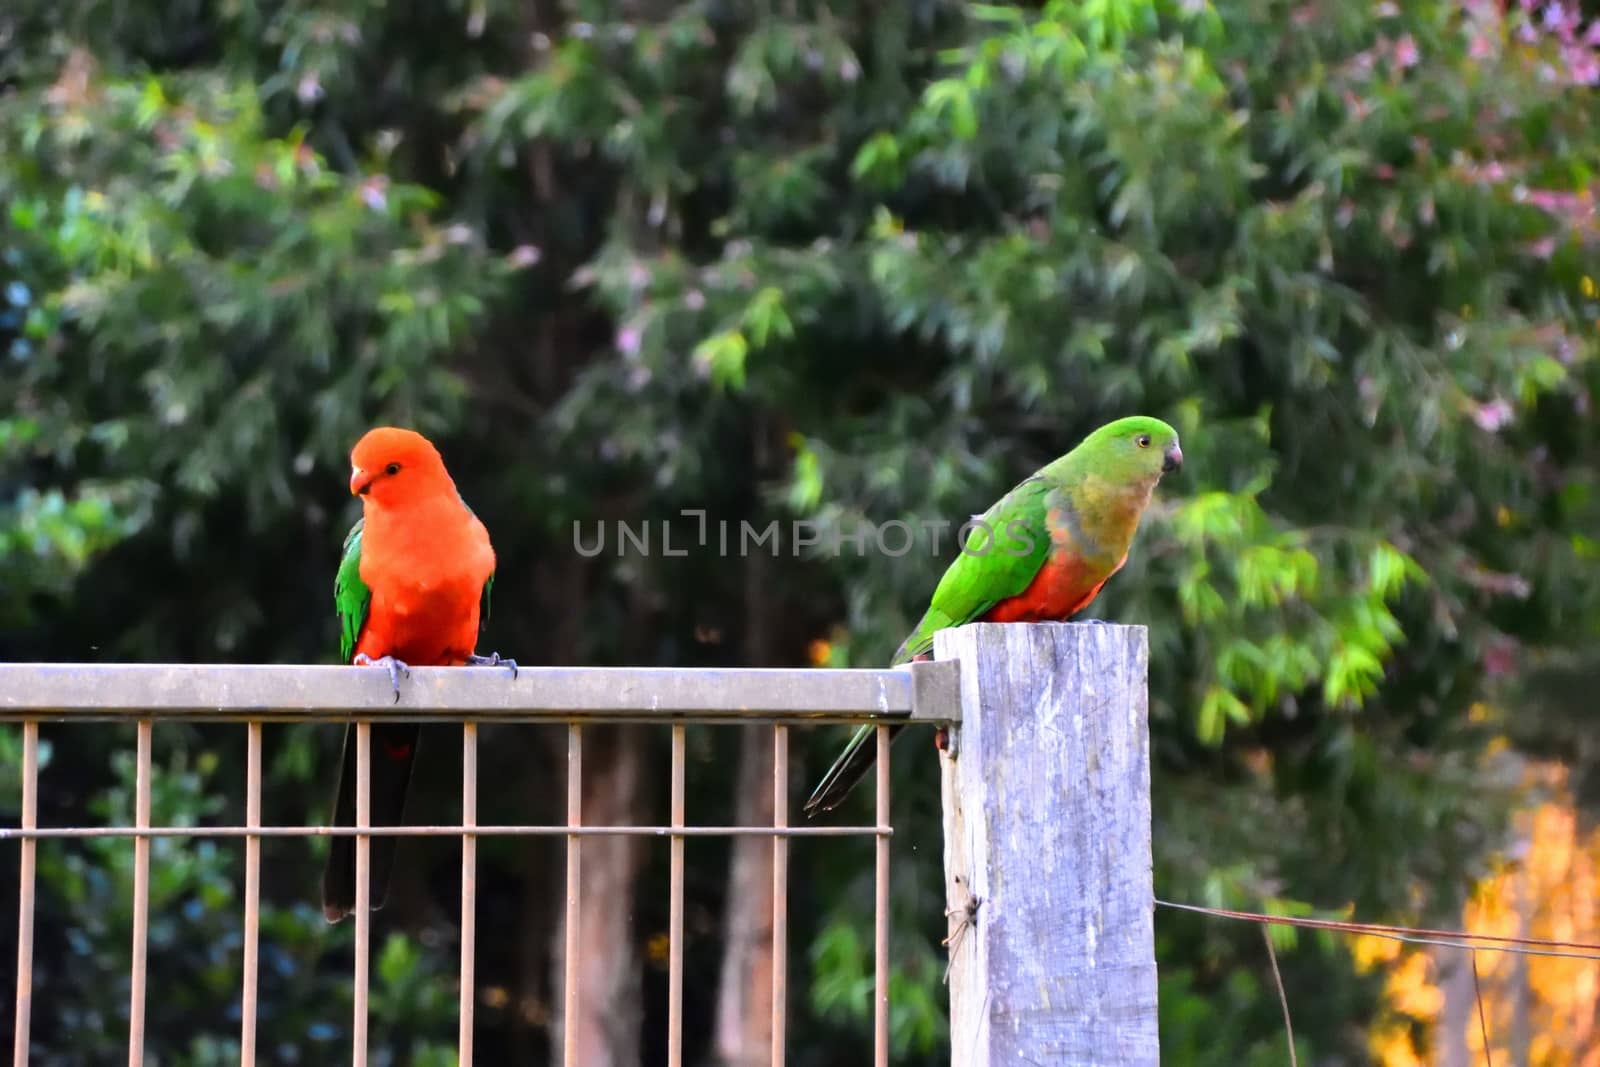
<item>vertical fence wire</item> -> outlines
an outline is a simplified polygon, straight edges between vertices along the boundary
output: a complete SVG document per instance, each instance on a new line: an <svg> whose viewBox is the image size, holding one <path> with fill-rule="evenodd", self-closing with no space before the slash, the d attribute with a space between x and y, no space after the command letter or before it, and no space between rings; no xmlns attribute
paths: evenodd
<svg viewBox="0 0 1600 1067"><path fill-rule="evenodd" d="M20 844L20 860L16 989L14 1023L14 1067L26 1067L29 1056L32 986L32 959L34 920L34 902L37 841L25 837ZM22 724L22 770L21 827L25 830L36 829L37 823L38 722L30 719Z"/></svg>
<svg viewBox="0 0 1600 1067"><path fill-rule="evenodd" d="M674 834L670 840L668 990L668 1067L682 1067L683 1022L682 1017L685 838L682 834ZM672 827L679 828L685 826L685 788L686 726L676 722L671 729L670 819Z"/></svg>
<svg viewBox="0 0 1600 1067"><path fill-rule="evenodd" d="M877 752L876 808L875 915L875 972L874 1067L888 1067L889 1059L889 878L890 840L886 829L890 824L890 727L880 724L876 730Z"/></svg>
<svg viewBox="0 0 1600 1067"><path fill-rule="evenodd" d="M245 840L245 865L242 996L241 1011L241 1067L253 1067L255 1060L257 1013L261 837L249 834ZM249 829L260 829L262 795L261 768L262 725L260 721L250 721L247 725L246 825Z"/></svg>
<svg viewBox="0 0 1600 1067"><path fill-rule="evenodd" d="M355 944L352 1037L352 1060L354 1067L367 1067L370 922L370 854L371 838L369 834L371 815L371 722L357 721L355 728L356 752L356 825L358 832L355 842Z"/></svg>
<svg viewBox="0 0 1600 1067"><path fill-rule="evenodd" d="M469 833L462 833L461 886L458 1067L471 1067L473 1059L473 1038L475 987L475 965L476 869L476 835ZM462 728L462 826L476 827L478 792L478 730L476 722L466 722Z"/></svg>
<svg viewBox="0 0 1600 1067"><path fill-rule="evenodd" d="M569 833L567 843L563 997L563 1061L566 1067L578 1067L578 1040L577 1027L578 995L577 983L580 934L580 914L581 836ZM568 791L567 818L569 828L582 826L582 728L577 722L568 725Z"/></svg>
<svg viewBox="0 0 1600 1067"><path fill-rule="evenodd" d="M143 1061L144 1021L147 963L150 847L151 839L147 836L137 836L134 841L132 928L132 960L130 970L129 1067L141 1067ZM151 824L151 773L153 720L141 719L137 726L135 801L135 826L147 830Z"/></svg>
<svg viewBox="0 0 1600 1067"><path fill-rule="evenodd" d="M784 1067L786 1041L788 900L787 895L788 867L788 839L776 833L773 837L771 1030L771 1062L774 1067ZM773 824L775 828L786 828L788 823L789 739L787 725L774 725L773 798Z"/></svg>

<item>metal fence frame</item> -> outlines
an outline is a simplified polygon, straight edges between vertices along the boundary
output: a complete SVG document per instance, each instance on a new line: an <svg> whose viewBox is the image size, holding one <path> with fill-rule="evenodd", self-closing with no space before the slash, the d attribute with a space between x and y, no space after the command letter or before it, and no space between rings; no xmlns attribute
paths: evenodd
<svg viewBox="0 0 1600 1067"><path fill-rule="evenodd" d="M682 1067L682 1031L684 840L693 835L770 837L773 850L772 1064L784 1063L786 1001L788 841L795 836L873 836L876 843L874 1065L888 1064L889 726L909 719L952 724L961 718L958 663L924 662L887 670L611 668L524 667L513 681L503 669L414 668L396 703L385 670L327 666L0 664L0 722L20 722L23 742L21 826L0 828L0 839L17 841L21 850L14 1053L15 1067L28 1063L37 841L50 838L129 837L134 847L133 930L128 1046L130 1067L143 1064L150 845L152 837L241 837L245 840L241 1065L251 1067L255 1061L261 840L265 837L355 836L357 875L352 1063L366 1065L368 969L370 954L369 862L371 836L456 836L463 842L458 1056L463 1067L472 1063L477 837L490 835L566 837L564 1020L575 1017L579 994L574 979L581 908L581 840L598 834L670 838L668 1061ZM135 820L132 826L38 827L38 724L90 721L136 722ZM247 728L245 825L165 827L151 826L151 741L156 721L243 722ZM261 825L261 726L264 722L356 723L357 807L355 827ZM372 827L370 823L371 722L459 722L463 731L461 824ZM567 819L564 825L480 825L477 819L477 726L481 723L567 723ZM670 822L664 826L585 826L582 808L583 724L604 722L667 725L671 731ZM774 731L773 826L691 826L685 820L685 730L689 724L769 724ZM790 826L788 806L790 725L828 723L873 723L877 728L876 814L873 826ZM577 1066L575 1028L564 1025L563 1064Z"/></svg>

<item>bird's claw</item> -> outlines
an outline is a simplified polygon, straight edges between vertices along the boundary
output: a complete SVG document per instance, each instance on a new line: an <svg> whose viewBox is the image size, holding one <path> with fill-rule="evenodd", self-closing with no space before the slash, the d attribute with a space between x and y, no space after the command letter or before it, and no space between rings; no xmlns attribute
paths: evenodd
<svg viewBox="0 0 1600 1067"><path fill-rule="evenodd" d="M467 661L468 665L477 666L509 666L511 670L511 676L514 681L518 675L518 665L514 659L501 657L498 652L494 652L487 656L482 656L475 654L469 655Z"/></svg>
<svg viewBox="0 0 1600 1067"><path fill-rule="evenodd" d="M400 680L402 676L409 679L410 671L407 664L391 656L386 655L377 659L373 659L364 653L358 653L353 660L354 665L383 667L387 669L394 694L394 702L398 703L400 692Z"/></svg>

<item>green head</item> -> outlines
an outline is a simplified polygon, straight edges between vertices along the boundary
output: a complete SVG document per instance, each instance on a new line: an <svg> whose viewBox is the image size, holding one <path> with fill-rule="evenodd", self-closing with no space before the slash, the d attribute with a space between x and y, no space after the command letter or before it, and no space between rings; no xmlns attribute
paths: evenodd
<svg viewBox="0 0 1600 1067"><path fill-rule="evenodd" d="M1108 423L1091 433L1072 453L1088 459L1096 473L1108 479L1153 485L1162 474L1177 470L1184 461L1177 432L1168 424L1156 418L1144 416L1131 416Z"/></svg>

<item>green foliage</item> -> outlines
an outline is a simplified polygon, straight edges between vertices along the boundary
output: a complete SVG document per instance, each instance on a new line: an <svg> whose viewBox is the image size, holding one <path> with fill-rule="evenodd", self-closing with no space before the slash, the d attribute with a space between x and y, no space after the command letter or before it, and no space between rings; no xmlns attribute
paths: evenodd
<svg viewBox="0 0 1600 1067"><path fill-rule="evenodd" d="M810 1001L819 1018L826 1021L850 1023L858 1030L869 1025L873 1017L875 981L871 937L864 937L856 921L842 915L824 925L812 945L810 956L817 978L810 988ZM943 965L919 938L917 943L902 946L895 954L900 963L891 965L889 995L892 1007L890 1037L893 1056L934 1055L949 1035L942 981Z"/></svg>
<svg viewBox="0 0 1600 1067"><path fill-rule="evenodd" d="M580 0L554 12L493 0L424 5L257 0L224 5L13 2L0 17L0 277L0 650L8 658L318 659L332 656L326 592L350 512L341 492L345 449L377 418L434 432L501 549L499 636L581 662L798 662L824 636L830 665L882 664L920 613L954 545L933 545L920 520L960 522L1109 417L1144 411L1179 428L1187 464L1163 485L1129 561L1092 613L1151 627L1157 881L1164 897L1281 910L1352 906L1369 918L1446 917L1496 841L1503 801L1479 760L1503 713L1483 701L1535 663L1585 670L1600 620L1595 231L1592 208L1600 145L1579 16L1456 3L1297 6L1270 0L1056 0L1040 5L811 2L775 10L682 3L643 13ZM1282 1022L1257 931L1161 913L1163 1043L1176 1063L1281 1063ZM573 519L668 517L687 506L723 520L910 521L920 541L906 556L573 561ZM927 759L896 759L895 1048L904 1063L941 1059L937 805ZM796 923L815 935L806 1011L818 1063L850 1056L867 1021L866 854L847 844L795 857ZM40 998L62 1020L114 1020L126 940L116 928L126 847L110 842L74 867L51 848L52 924L82 934L80 966L41 977ZM1357 1059L1378 992L1335 940L1278 944L1304 1059ZM276 889L264 941L287 945L280 1022L314 1062L346 1018L308 875ZM429 1062L451 1008L437 907L410 916L419 939L383 942L378 1004L396 1061ZM171 900L214 901L165 945L195 975L196 1019L225 1017L223 950L238 870L230 852L171 843ZM1578 697L1552 682L1513 724L1530 751L1563 750L1585 736ZM191 736L174 742L172 816L200 817L210 773ZM309 731L277 752L274 787L296 796L334 754ZM162 1019L198 1064L227 1056L230 1026L204 1032ZM506 943L538 942L539 885L505 914ZM731 784L710 760L690 808L724 804ZM530 1012L480 1024L526 1054ZM526 961L484 961L505 987L520 983ZM520 737L506 754L521 774L543 754ZM74 774L105 765L99 740L74 755Z"/></svg>

